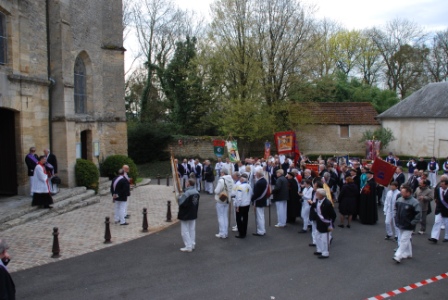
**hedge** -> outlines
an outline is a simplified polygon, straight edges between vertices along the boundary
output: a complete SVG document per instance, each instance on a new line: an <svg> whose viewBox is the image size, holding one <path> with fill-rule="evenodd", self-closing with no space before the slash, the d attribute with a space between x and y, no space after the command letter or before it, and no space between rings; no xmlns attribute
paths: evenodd
<svg viewBox="0 0 448 300"><path fill-rule="evenodd" d="M99 184L99 171L96 165L91 161L83 159L77 159L75 167L75 174L77 186L85 186L86 188L95 190L95 192L98 192Z"/></svg>
<svg viewBox="0 0 448 300"><path fill-rule="evenodd" d="M129 173L129 177L134 179L135 183L138 176L138 170L136 165L131 158L124 155L112 155L108 156L100 166L101 176L106 177L113 179L117 174L119 169L121 169L124 165L128 165L130 169Z"/></svg>
<svg viewBox="0 0 448 300"><path fill-rule="evenodd" d="M170 154L166 150L169 144L172 140L172 136L167 132L171 132L166 128L156 127L143 123L136 124L128 124L128 154L136 163L141 164L154 161L160 161L169 160Z"/></svg>

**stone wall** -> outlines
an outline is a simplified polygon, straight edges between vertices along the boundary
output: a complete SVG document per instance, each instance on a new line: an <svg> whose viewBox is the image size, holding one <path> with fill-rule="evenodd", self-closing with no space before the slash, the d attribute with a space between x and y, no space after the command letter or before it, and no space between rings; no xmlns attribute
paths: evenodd
<svg viewBox="0 0 448 300"><path fill-rule="evenodd" d="M378 125L349 125L349 138L340 138L340 125L308 125L300 128L296 133L301 153L306 155L315 154L354 154L352 153L360 154L365 153L365 145L359 141L362 137L363 133L367 130L373 131L381 127Z"/></svg>

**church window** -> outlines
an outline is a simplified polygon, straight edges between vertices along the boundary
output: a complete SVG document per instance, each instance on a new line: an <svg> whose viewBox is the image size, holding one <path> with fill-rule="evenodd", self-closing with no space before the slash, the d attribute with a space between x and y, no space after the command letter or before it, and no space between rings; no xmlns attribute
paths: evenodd
<svg viewBox="0 0 448 300"><path fill-rule="evenodd" d="M81 114L86 113L87 92L86 91L86 68L83 60L79 55L75 61L74 72L74 90L75 114Z"/></svg>
<svg viewBox="0 0 448 300"><path fill-rule="evenodd" d="M6 64L7 62L7 39L6 20L6 16L2 13L0 11L0 64Z"/></svg>

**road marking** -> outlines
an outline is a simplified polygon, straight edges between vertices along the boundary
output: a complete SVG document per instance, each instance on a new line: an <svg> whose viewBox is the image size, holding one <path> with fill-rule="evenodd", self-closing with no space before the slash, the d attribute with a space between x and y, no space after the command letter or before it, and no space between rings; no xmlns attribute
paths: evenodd
<svg viewBox="0 0 448 300"><path fill-rule="evenodd" d="M380 300L392 297L406 292L426 285L435 282L439 281L443 279L448 278L448 272L443 274L412 284L408 285L408 286L391 291L372 297L365 299L368 300Z"/></svg>

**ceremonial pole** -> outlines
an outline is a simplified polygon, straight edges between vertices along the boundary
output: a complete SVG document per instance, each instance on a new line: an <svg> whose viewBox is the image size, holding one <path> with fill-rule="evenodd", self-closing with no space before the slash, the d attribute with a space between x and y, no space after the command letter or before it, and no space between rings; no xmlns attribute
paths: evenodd
<svg viewBox="0 0 448 300"><path fill-rule="evenodd" d="M181 186L180 181L178 174L177 167L174 162L175 161L172 148L170 148L171 156L170 162L172 171L173 181L173 193L177 204L178 202L178 198L180 194L181 189L180 186Z"/></svg>

